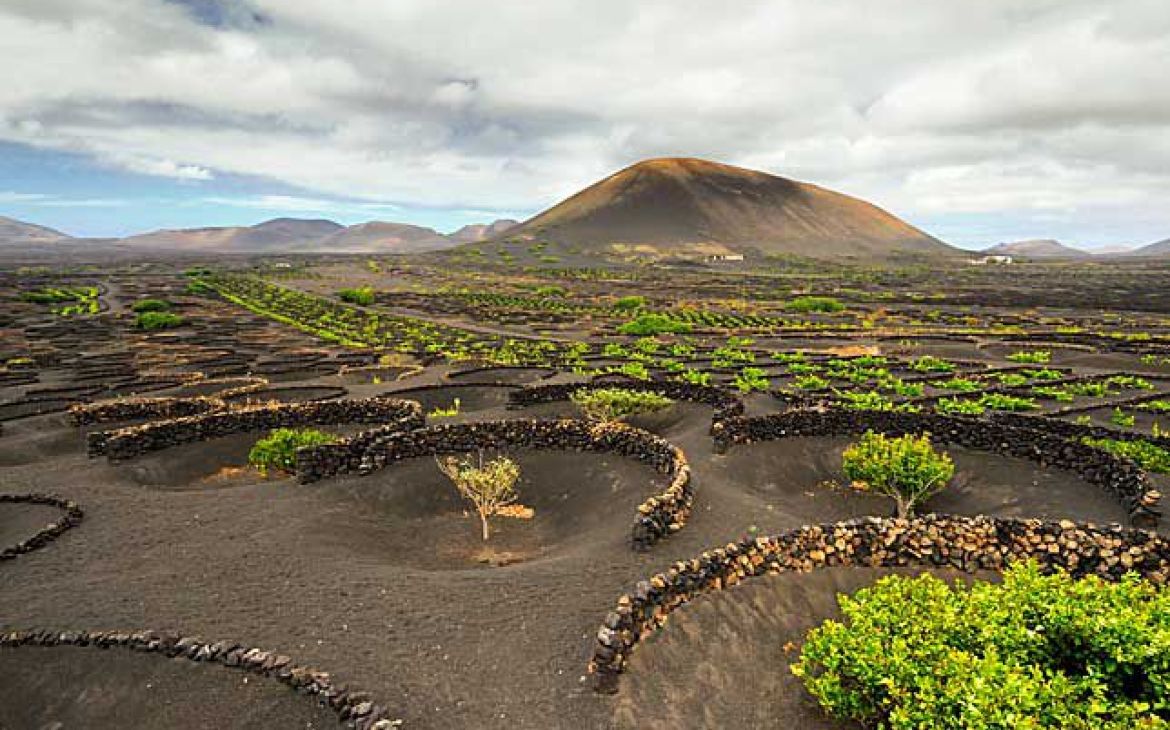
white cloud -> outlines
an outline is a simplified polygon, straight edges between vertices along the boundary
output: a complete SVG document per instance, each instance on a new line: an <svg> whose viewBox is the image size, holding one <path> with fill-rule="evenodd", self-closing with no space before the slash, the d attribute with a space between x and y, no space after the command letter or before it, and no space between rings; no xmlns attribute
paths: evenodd
<svg viewBox="0 0 1170 730"><path fill-rule="evenodd" d="M1052 212L1116 239L1170 228L1170 214L1151 213L1170 188L1170 86L1162 80L1170 63L1170 19L1161 0L986 0L976 3L917 0L810 2L778 0L728 8L697 0L500 2L441 0L261 0L233 4L233 18L249 7L265 22L205 25L179 3L152 0L10 0L0 11L0 54L6 59L5 84L0 85L0 140L79 152L135 172L203 182L222 172L266 176L322 196L473 209L533 210L639 158L669 154L702 156L757 167L862 195L915 220L935 220L949 212L1040 226Z"/></svg>

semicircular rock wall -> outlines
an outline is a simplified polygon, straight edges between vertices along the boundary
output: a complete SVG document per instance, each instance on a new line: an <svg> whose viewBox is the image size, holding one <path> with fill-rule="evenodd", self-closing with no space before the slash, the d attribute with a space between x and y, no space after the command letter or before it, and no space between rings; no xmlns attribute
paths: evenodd
<svg viewBox="0 0 1170 730"><path fill-rule="evenodd" d="M870 430L891 435L928 432L934 441L1031 460L1070 471L1111 494L1127 509L1134 527L1150 528L1156 525L1160 517L1158 505L1161 495L1154 487L1147 473L1133 462L1066 437L1062 423L1053 433L1046 430L1046 421L1038 418L1030 424L928 413L840 409L796 409L754 418L735 418L715 423L712 430L716 451L724 451L734 445L797 437L854 435Z"/></svg>
<svg viewBox="0 0 1170 730"><path fill-rule="evenodd" d="M667 620L670 613L700 595L721 590L761 576L839 566L891 567L910 566L1002 571L1011 560L1034 559L1047 569L1064 569L1074 576L1097 575L1114 581L1130 571L1163 585L1170 574L1170 542L1154 533L1115 526L1101 527L1064 520L1058 522L941 515L925 515L910 519L868 517L843 522L805 526L771 537L748 538L710 550L638 582L631 593L621 596L598 630L588 670L598 692L615 692L630 653L643 640L656 632Z"/></svg>
<svg viewBox="0 0 1170 730"><path fill-rule="evenodd" d="M261 404L150 423L116 430L91 433L87 438L87 450L90 456L105 455L112 461L132 458L146 452L155 451L186 443L201 441L244 432L313 425L382 423L395 430L417 428L423 424L421 408L417 402L384 396L371 398L275 404Z"/></svg>
<svg viewBox="0 0 1170 730"><path fill-rule="evenodd" d="M369 474L399 460L434 455L506 448L565 449L614 453L636 459L670 477L670 483L664 491L647 499L639 506L631 538L634 549L647 549L660 539L682 528L690 514L693 498L690 467L681 449L648 432L622 424L592 424L576 420L519 419L512 420L440 425L406 431L387 429L365 432L345 441L314 447L305 447L297 451L296 473L298 481L305 484L343 473L353 472Z"/></svg>

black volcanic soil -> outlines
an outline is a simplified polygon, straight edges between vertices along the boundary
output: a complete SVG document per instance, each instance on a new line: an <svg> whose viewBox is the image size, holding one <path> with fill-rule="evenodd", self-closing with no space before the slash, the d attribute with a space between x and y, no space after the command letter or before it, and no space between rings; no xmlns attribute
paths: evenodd
<svg viewBox="0 0 1170 730"><path fill-rule="evenodd" d="M0 502L0 551L31 537L62 516L64 512L55 506L23 503Z"/></svg>
<svg viewBox="0 0 1170 730"><path fill-rule="evenodd" d="M518 454L528 473L523 494L538 509L535 521L505 523L493 548L519 561L499 568L478 561L475 521L462 515L426 459L399 464L367 477L347 477L302 487L289 479L242 481L230 489L190 488L183 480L200 480L218 448L243 451L243 443L192 445L116 466L86 459L79 450L0 470L0 491L51 491L78 500L87 511L86 521L47 547L0 566L0 612L5 625L77 628L152 628L245 641L283 652L369 690L400 712L411 727L611 728L616 699L594 695L582 678L594 631L605 612L636 579L742 534L752 526L771 533L811 520L833 520L886 509L881 503L817 488L816 481L833 477L838 441L775 442L733 449L727 456L712 457L708 433L710 409L682 403L679 412L661 424L664 435L685 450L694 466L698 497L690 525L646 554L634 554L626 544L634 505L662 478L643 465L615 456L540 451ZM1010 513L1045 514L1058 504L1062 515L1099 521L1116 520L1120 512L1092 488L1061 472L1043 473L1026 461L996 467L998 457L958 453L961 470L971 471L970 494L956 492L956 511L973 511L1007 494L1009 484L1025 488ZM186 475L170 488L146 489L135 471L165 465ZM33 425L64 439L71 431L59 417L43 417ZM478 412L479 418L528 415L498 409ZM171 703L188 702L175 692L159 693ZM1 695L15 688L0 674ZM1028 489L1035 477L1044 480L1045 490ZM159 727L193 727L177 721Z"/></svg>
<svg viewBox="0 0 1170 730"><path fill-rule="evenodd" d="M180 727L239 729L275 727L309 730L337 728L336 714L317 705L313 699L295 694L275 681L218 665L198 663L120 649L105 650L92 647L43 647L0 648L0 675L6 696L22 698L19 702L0 702L0 728L115 730Z"/></svg>

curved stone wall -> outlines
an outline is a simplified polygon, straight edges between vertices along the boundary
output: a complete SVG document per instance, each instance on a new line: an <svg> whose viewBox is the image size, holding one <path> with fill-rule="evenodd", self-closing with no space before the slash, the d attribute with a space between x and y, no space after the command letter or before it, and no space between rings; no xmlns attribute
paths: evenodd
<svg viewBox="0 0 1170 730"><path fill-rule="evenodd" d="M735 418L713 425L713 435L717 451L725 451L730 446L793 437L854 435L870 430L891 435L897 434L929 432L934 441L1031 460L1070 471L1113 495L1128 511L1134 526L1145 528L1156 526L1160 515L1158 504L1161 495L1153 486L1146 472L1131 461L1067 438L1059 429L1055 432L1045 431L1047 420L1036 419L1028 425L931 413L837 409L798 409L752 418Z"/></svg>
<svg viewBox="0 0 1170 730"><path fill-rule="evenodd" d="M227 641L211 641L170 633L149 631L133 632L103 631L57 631L35 629L31 630L10 630L0 633L0 647L50 647L63 645L104 649L118 649L157 654L169 658L180 658L195 662L215 663L275 680L300 693L313 697L322 705L334 711L345 726L365 730L387 730L401 726L400 721L391 720L389 709L375 702L369 693L333 683L329 673L296 663L288 655Z"/></svg>
<svg viewBox="0 0 1170 730"><path fill-rule="evenodd" d="M49 524L36 534L13 546L0 548L0 561L9 560L42 547L55 539L67 530L79 525L84 517L84 512L76 503L54 495L32 493L34 494L0 494L0 503L19 503L54 506L64 511L64 515L56 521Z"/></svg>
<svg viewBox="0 0 1170 730"><path fill-rule="evenodd" d="M508 448L565 449L614 453L636 459L669 476L671 481L664 491L647 499L639 506L631 537L633 548L641 550L647 549L660 539L682 528L690 514L693 498L690 467L681 449L648 432L621 424L594 425L582 421L526 419L442 425L405 431L385 429L363 433L341 443L299 449L297 453L296 476L301 483L308 483L346 472L371 473L399 460L436 455Z"/></svg>
<svg viewBox="0 0 1170 730"><path fill-rule="evenodd" d="M1075 576L1093 574L1114 580L1131 571L1160 584L1170 576L1170 542L1154 533L1118 527L1102 527L1065 521L1058 522L935 515L926 515L908 520L872 517L820 525L808 525L771 537L748 538L705 552L690 560L675 562L670 568L636 584L631 593L621 596L598 630L589 667L597 691L614 693L629 656L640 641L655 633L667 620L670 613L699 595L720 590L760 576L838 566L890 567L917 566L965 570L1002 570L1011 560L1034 559L1047 569L1063 569Z"/></svg>
<svg viewBox="0 0 1170 730"><path fill-rule="evenodd" d="M422 423L421 409L417 403L385 396L378 396L373 398L277 404L262 404L173 419L115 430L89 434L87 440L89 456L105 455L112 461L131 458L144 453L168 448L172 446L240 433L285 427L369 423L391 423L394 429L417 427Z"/></svg>

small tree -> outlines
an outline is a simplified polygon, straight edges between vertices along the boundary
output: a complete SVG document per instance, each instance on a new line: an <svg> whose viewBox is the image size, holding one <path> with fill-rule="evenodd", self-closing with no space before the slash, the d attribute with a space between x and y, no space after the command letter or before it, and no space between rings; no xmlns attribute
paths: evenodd
<svg viewBox="0 0 1170 730"><path fill-rule="evenodd" d="M954 474L954 464L947 454L936 451L931 444L928 434L888 437L883 434L867 431L860 441L848 447L843 454L843 469L855 488L876 493L896 500L898 516L904 518L911 516L918 505L945 487Z"/></svg>
<svg viewBox="0 0 1170 730"><path fill-rule="evenodd" d="M674 401L656 393L619 388L579 389L571 394L571 400L589 420L604 423L614 422L633 415L661 410L670 406Z"/></svg>
<svg viewBox="0 0 1170 730"><path fill-rule="evenodd" d="M439 469L451 480L458 492L474 506L481 522L483 541L490 538L489 517L506 511L508 507L514 505L518 497L515 487L521 472L516 462L505 456L500 456L485 462L484 453L480 451L475 462L467 457L461 458L454 456L435 457Z"/></svg>

